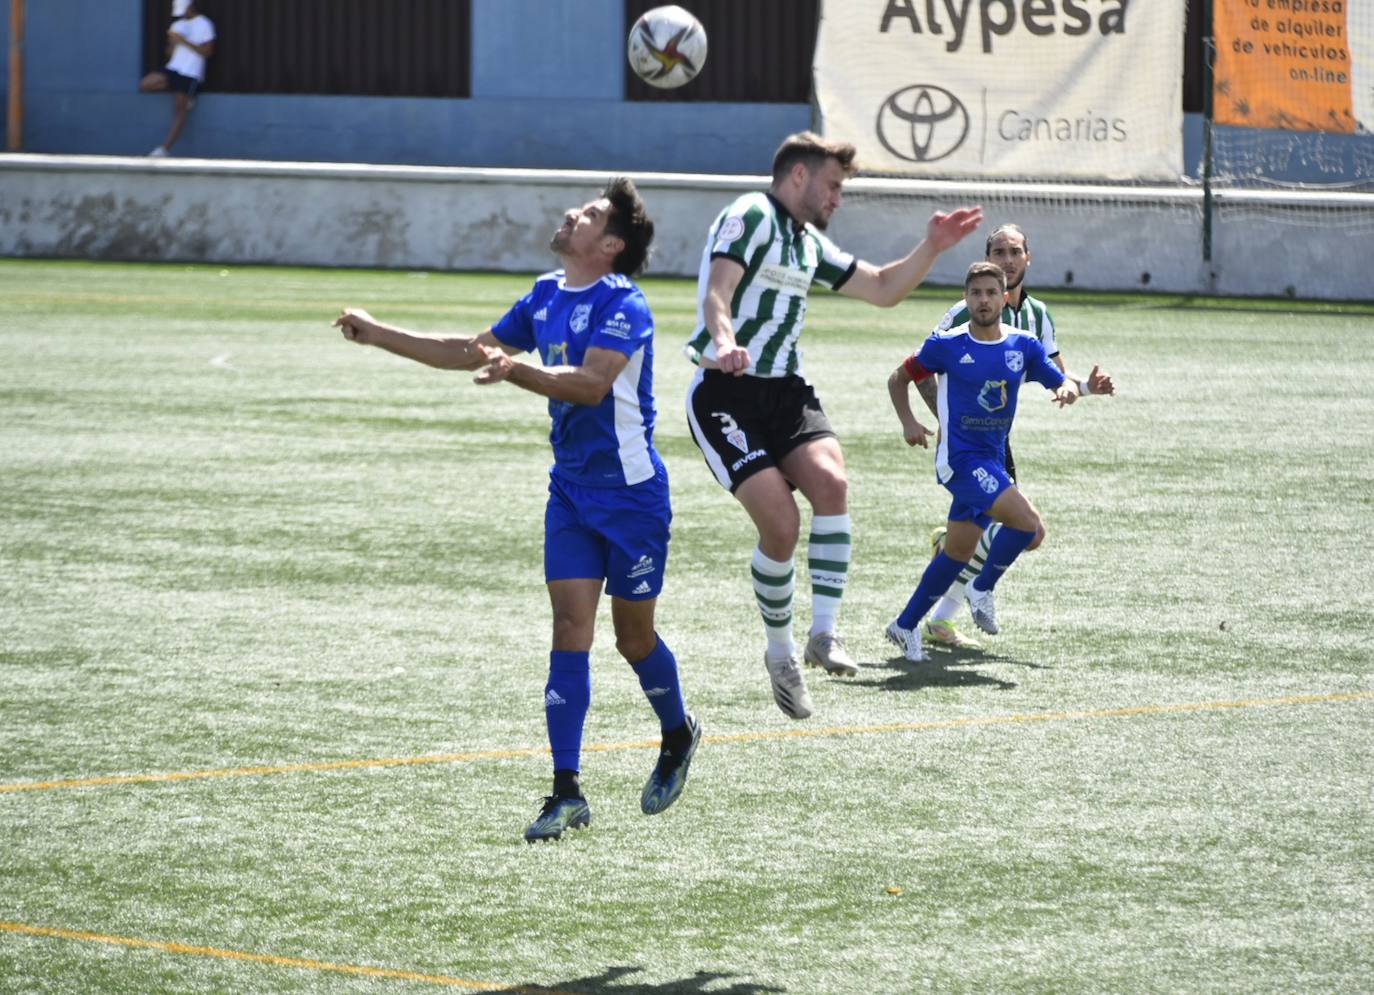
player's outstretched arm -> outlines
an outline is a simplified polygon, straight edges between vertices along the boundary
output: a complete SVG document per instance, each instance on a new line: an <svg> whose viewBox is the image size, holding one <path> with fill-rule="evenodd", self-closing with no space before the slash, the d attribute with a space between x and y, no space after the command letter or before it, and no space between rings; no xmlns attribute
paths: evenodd
<svg viewBox="0 0 1374 995"><path fill-rule="evenodd" d="M901 301L925 279L939 255L956 244L982 223L982 207L963 207L950 212L936 212L929 218L925 238L906 256L879 267L862 260L858 262L854 272L840 289L840 293L883 307L892 307Z"/></svg>
<svg viewBox="0 0 1374 995"><path fill-rule="evenodd" d="M538 367L515 361L503 351L489 346L484 348L486 365L474 379L475 384L484 385L506 381L531 392L556 400L591 406L599 404L609 392L616 378L629 362L629 356L616 350L596 347L587 348L582 366Z"/></svg>
<svg viewBox="0 0 1374 995"><path fill-rule="evenodd" d="M364 309L346 308L333 323L347 339L362 345L371 345L435 368L450 370L476 370L487 362L483 348L502 346L489 329L477 336L430 336L379 322Z"/></svg>
<svg viewBox="0 0 1374 995"><path fill-rule="evenodd" d="M910 404L908 385L914 382L904 365L899 365L888 378L888 391L890 400L901 424L904 438L909 446L919 445L924 448L928 448L928 437L934 433L916 419Z"/></svg>
<svg viewBox="0 0 1374 995"><path fill-rule="evenodd" d="M1100 370L1099 366L1095 364L1090 374L1084 378L1068 370L1060 357L1056 356L1054 361L1080 397L1091 394L1098 395L1114 395L1115 391L1114 381L1110 375Z"/></svg>

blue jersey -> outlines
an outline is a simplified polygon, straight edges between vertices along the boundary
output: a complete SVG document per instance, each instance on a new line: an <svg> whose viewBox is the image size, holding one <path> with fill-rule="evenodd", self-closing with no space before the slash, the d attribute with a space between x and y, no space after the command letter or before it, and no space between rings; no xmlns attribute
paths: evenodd
<svg viewBox="0 0 1374 995"><path fill-rule="evenodd" d="M938 381L938 416L941 428L936 457L936 472L941 482L948 482L955 467L970 460L1005 462L1005 444L1015 413L1019 388L1024 379L1032 379L1053 390L1066 380L1035 336L1003 324L999 340L983 341L973 338L967 324L929 336L912 358L929 372L943 374Z"/></svg>
<svg viewBox="0 0 1374 995"><path fill-rule="evenodd" d="M561 270L540 276L530 290L492 327L493 334L503 344L526 351L537 351L545 366L581 366L588 347L613 349L630 357L601 403L592 406L549 399L548 408L552 423L550 440L554 455L554 474L583 486L602 487L632 485L653 478L662 466L651 442L656 413L652 391L653 319L643 294L628 277L613 273L584 288L568 288Z"/></svg>

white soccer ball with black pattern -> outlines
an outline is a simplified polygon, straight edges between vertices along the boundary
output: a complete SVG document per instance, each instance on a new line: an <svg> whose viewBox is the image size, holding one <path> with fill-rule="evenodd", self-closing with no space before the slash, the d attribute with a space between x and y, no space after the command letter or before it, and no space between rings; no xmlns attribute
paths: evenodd
<svg viewBox="0 0 1374 995"><path fill-rule="evenodd" d="M694 15L676 4L649 9L633 25L628 37L628 58L631 68L640 79L652 86L666 89L679 87L696 77L705 63L708 45L705 30Z"/></svg>

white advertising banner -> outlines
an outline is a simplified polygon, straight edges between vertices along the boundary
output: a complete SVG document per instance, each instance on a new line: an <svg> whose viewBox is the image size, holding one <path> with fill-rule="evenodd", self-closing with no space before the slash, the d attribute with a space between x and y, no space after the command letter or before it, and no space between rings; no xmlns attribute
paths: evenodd
<svg viewBox="0 0 1374 995"><path fill-rule="evenodd" d="M823 0L814 71L819 131L827 138L854 143L864 170L917 176L1176 181L1182 173L1182 55L1186 4L1175 0Z"/></svg>

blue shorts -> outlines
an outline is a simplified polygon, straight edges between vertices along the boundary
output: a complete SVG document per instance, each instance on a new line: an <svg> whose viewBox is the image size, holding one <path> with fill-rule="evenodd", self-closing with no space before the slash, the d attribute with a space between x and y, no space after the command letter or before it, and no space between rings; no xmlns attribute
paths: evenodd
<svg viewBox="0 0 1374 995"><path fill-rule="evenodd" d="M952 498L948 519L952 521L970 520L983 529L993 522L988 510L1003 492L1015 485L1003 465L996 461L972 460L952 467L952 477L943 484L950 491Z"/></svg>
<svg viewBox="0 0 1374 995"><path fill-rule="evenodd" d="M545 520L544 568L546 581L589 578L604 579L608 595L636 602L656 598L662 589L669 543L671 512L666 471L660 470L657 476L641 483L623 487L586 487L561 479L556 472L551 473Z"/></svg>
<svg viewBox="0 0 1374 995"><path fill-rule="evenodd" d="M159 71L166 81L168 90L183 93L194 99L201 85L201 81L169 69L164 68Z"/></svg>

